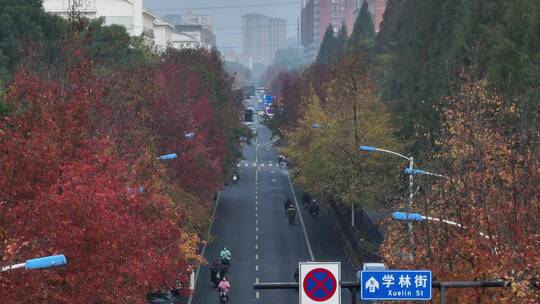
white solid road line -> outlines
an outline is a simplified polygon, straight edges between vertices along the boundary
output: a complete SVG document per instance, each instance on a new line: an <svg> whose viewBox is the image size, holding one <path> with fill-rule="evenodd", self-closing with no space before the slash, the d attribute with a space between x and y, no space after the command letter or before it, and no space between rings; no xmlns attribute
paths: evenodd
<svg viewBox="0 0 540 304"><path fill-rule="evenodd" d="M208 235L211 235L211 233L214 222L216 212L219 202L221 192L218 192L217 196L216 201L212 215L212 220L208 230ZM200 262L197 268L195 275L194 282L194 286L193 290L195 291L200 271L200 269L202 262ZM205 243L202 250L201 255L204 259L207 243ZM193 294L191 294L188 300L188 304L191 304L193 299Z"/></svg>
<svg viewBox="0 0 540 304"><path fill-rule="evenodd" d="M299 216L305 239L309 254L310 254L311 261L315 261L315 259L309 239L304 223L301 211L298 203L292 183L292 181L288 172L288 170L286 170L286 174L288 178L291 190L295 203L297 211L297 212Z"/></svg>

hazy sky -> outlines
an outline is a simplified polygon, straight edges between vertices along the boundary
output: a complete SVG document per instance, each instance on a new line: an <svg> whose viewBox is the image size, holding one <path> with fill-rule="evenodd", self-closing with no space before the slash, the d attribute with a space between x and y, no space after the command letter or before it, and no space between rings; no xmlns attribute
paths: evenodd
<svg viewBox="0 0 540 304"><path fill-rule="evenodd" d="M297 36L297 25L300 14L301 5L300 0L192 0L144 0L144 7L159 15L174 14L180 14L187 8L193 9L194 14L203 14L211 16L214 24L218 47L223 51L235 50L240 52L241 48L241 16L250 13L257 13L266 15L272 17L279 17L287 20L287 37Z"/></svg>

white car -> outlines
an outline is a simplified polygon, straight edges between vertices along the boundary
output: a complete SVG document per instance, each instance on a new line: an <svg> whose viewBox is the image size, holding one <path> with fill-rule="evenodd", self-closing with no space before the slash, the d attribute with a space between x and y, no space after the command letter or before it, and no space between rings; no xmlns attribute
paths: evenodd
<svg viewBox="0 0 540 304"><path fill-rule="evenodd" d="M363 263L363 270L386 270L388 269L386 265L383 263L377 263L370 262L366 263Z"/></svg>

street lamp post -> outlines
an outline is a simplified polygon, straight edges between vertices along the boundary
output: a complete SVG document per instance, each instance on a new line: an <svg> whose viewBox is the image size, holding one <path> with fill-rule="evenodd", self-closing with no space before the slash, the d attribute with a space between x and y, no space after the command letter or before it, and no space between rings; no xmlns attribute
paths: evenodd
<svg viewBox="0 0 540 304"><path fill-rule="evenodd" d="M31 269L40 269L52 267L56 266L67 265L67 260L64 255L54 255L40 258L36 258L28 260L24 263L22 263L6 266L0 268L0 272L3 272L11 270L20 268Z"/></svg>
<svg viewBox="0 0 540 304"><path fill-rule="evenodd" d="M359 146L359 150L367 152L381 152L390 154L406 159L409 163L409 167L405 170L409 170L410 172L414 172L414 159L412 156L410 157L404 155L393 151L378 148L371 146ZM409 187L408 208L408 212L412 212L413 199L414 195L413 189L414 185L414 174L409 174ZM410 243L412 247L412 223L409 223L408 227L409 229L409 233Z"/></svg>

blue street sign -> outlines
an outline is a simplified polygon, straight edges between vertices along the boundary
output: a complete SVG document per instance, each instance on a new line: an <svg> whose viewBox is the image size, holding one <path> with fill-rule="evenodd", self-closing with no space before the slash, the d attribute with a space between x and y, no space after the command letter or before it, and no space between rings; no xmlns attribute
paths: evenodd
<svg viewBox="0 0 540 304"><path fill-rule="evenodd" d="M265 94L263 97L263 105L264 107L268 107L272 105L273 100L273 96L269 94Z"/></svg>
<svg viewBox="0 0 540 304"><path fill-rule="evenodd" d="M425 270L382 270L378 271L361 271L361 291L360 295L362 300L431 300L432 296L432 280L431 271Z"/></svg>

